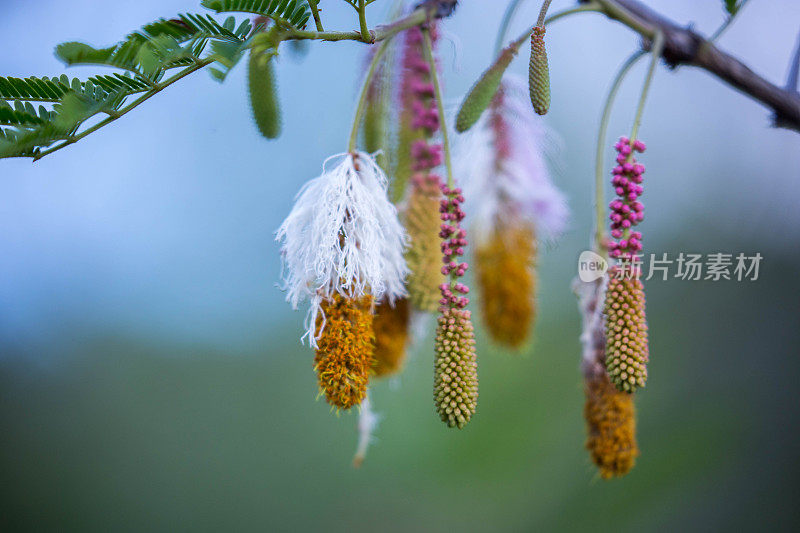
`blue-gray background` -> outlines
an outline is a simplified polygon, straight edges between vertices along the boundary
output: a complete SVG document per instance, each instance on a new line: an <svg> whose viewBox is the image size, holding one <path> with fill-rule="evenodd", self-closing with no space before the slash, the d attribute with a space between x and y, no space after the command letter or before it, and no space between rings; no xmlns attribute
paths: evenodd
<svg viewBox="0 0 800 533"><path fill-rule="evenodd" d="M317 174L323 158L344 148L364 56L357 43L315 44L302 62L283 53L278 70L285 129L277 142L264 141L251 123L241 65L221 86L202 73L186 79L110 127L34 165L25 159L0 161L0 523L5 530L452 530L519 530L792 529L798 517L798 305L800 136L769 128L768 111L699 70L658 71L641 134L648 146L646 249L655 252L760 252L764 257L760 280L754 283L653 281L647 285L652 359L650 383L639 399L641 459L633 473L621 481L599 482L584 452L577 313L569 287L578 254L589 242L594 141L603 98L615 69L639 41L629 31L596 15L578 15L548 29L553 95L549 124L564 138L563 169L557 180L569 196L574 218L565 237L541 256L537 341L520 357L497 351L480 331L481 411L464 432L447 431L432 413L430 338L421 342L401 379L376 385L373 401L385 418L363 469L351 470L355 416L331 414L317 394L309 350L298 345L303 314L290 312L276 286L280 260L272 237L301 183ZM1 75L58 75L64 69L51 52L57 43L74 39L105 46L152 19L201 10L195 1L2 0L0 4ZM721 43L769 79L783 82L800 25L800 5L794 0L752 0ZM440 50L449 98L456 102L490 60L495 31L506 2L466 1L446 24ZM724 19L719 0L652 0L649 5L708 34ZM611 137L627 132L644 68L642 64L624 87L611 128ZM330 28L353 28L353 12L342 2L326 0L324 16ZM534 19L538 2L528 2L511 33ZM370 7L370 19L379 21L385 0ZM526 59L521 56L511 68L524 75ZM552 11L572 4L555 0ZM71 69L76 76L98 69Z"/></svg>

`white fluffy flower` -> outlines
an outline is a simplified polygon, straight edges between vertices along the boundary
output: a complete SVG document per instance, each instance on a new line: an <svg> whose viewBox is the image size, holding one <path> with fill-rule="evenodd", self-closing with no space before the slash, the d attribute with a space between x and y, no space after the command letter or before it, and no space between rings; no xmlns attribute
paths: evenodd
<svg viewBox="0 0 800 533"><path fill-rule="evenodd" d="M534 226L538 237L543 240L557 238L565 228L569 213L564 195L553 185L548 168L548 157L557 145L554 135L546 128L541 117L534 113L529 100L526 83L516 77L507 75L502 84L502 100L499 108L487 110L475 126L458 140L455 158L457 173L462 179L467 212L470 219L476 244L484 242L492 235L496 222L511 213L529 220Z"/></svg>
<svg viewBox="0 0 800 533"><path fill-rule="evenodd" d="M287 300L295 309L307 299L311 305L304 325L312 347L316 347L314 331L321 302L336 293L355 299L370 293L378 301L386 296L390 301L405 295L404 279L408 271L403 256L408 237L398 219L396 209L387 197L387 178L370 154L359 152L354 155L347 153L334 155L324 162L322 174L304 185L298 194L293 208L278 230L275 239L282 242L283 282Z"/></svg>

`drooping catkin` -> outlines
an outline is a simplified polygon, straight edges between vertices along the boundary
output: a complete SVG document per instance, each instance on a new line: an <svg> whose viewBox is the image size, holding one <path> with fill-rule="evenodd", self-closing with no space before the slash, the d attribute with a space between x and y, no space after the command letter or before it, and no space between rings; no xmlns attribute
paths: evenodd
<svg viewBox="0 0 800 533"><path fill-rule="evenodd" d="M623 476L632 469L639 454L636 438L636 425L634 400L632 395L617 390L603 372L587 380L585 384L586 399L584 409L584 414L587 425L587 434L586 447L594 464L598 467L600 476L605 479Z"/></svg>
<svg viewBox="0 0 800 533"><path fill-rule="evenodd" d="M440 285L441 296L437 332L435 343L436 356L434 370L434 403L441 420L451 427L463 428L475 413L477 408L478 390L477 364L474 335L470 311L466 309L469 299L465 296L469 291L468 287L459 281L468 268L468 263L456 261L464 255L467 244L466 233L460 225L465 215L461 208L464 198L459 188L452 189L442 185L443 198L441 204L442 272L448 280Z"/></svg>
<svg viewBox="0 0 800 533"><path fill-rule="evenodd" d="M391 58L384 56L378 66L370 83L366 97L366 106L364 114L362 129L362 138L364 150L368 153L375 153L376 160L383 169L387 169L387 143L389 135L388 124L390 116L389 111L391 87ZM377 50L372 48L367 58L372 59ZM394 189L395 183L390 186Z"/></svg>
<svg viewBox="0 0 800 533"><path fill-rule="evenodd" d="M476 277L480 290L483 319L492 338L497 342L510 348L520 348L525 341L533 324L535 314L534 295L536 278L534 269L536 256L536 244L533 227L527 221L513 218L510 222L495 224L493 235L476 249Z"/></svg>
<svg viewBox="0 0 800 533"><path fill-rule="evenodd" d="M503 75L518 51L516 46L511 45L503 50L493 64L487 69L470 90L461 105L456 118L456 131L465 132L475 124L491 102L498 90Z"/></svg>
<svg viewBox="0 0 800 533"><path fill-rule="evenodd" d="M637 277L619 276L616 267L609 271L610 277L606 291L604 311L606 344L605 363L609 379L620 391L631 393L640 387L645 387L647 376L647 363L649 359L648 334L645 312L645 298L643 285Z"/></svg>
<svg viewBox="0 0 800 533"><path fill-rule="evenodd" d="M437 309L440 296L438 287L444 279L440 269L440 261L441 255L438 235L440 223L438 208L440 197L439 180L438 176L421 173L415 176L403 217L410 243L406 256L407 265L411 273L408 278L408 286L409 298L414 307L425 312L433 312Z"/></svg>
<svg viewBox="0 0 800 533"><path fill-rule="evenodd" d="M373 322L373 329L375 337L375 345L373 370L376 376L381 377L396 373L401 370L405 359L409 335L410 306L407 298L402 298L391 304L386 300L376 307Z"/></svg>
<svg viewBox="0 0 800 533"><path fill-rule="evenodd" d="M586 446L592 461L598 468L600 476L605 479L622 476L631 470L639 453L636 438L636 415L634 405L634 396L617 390L609 380L605 368L605 358L606 340L603 319L603 302L604 280L600 279L589 283L576 280L575 287L580 299L583 327L581 338L583 348L581 367L584 378L585 406L584 411L587 433Z"/></svg>
<svg viewBox="0 0 800 533"><path fill-rule="evenodd" d="M281 118L272 63L272 56L265 52L254 48L250 51L248 63L248 84L251 107L254 119L259 130L263 136L269 139L277 138L281 131Z"/></svg>
<svg viewBox="0 0 800 533"><path fill-rule="evenodd" d="M470 420L477 408L478 388L477 367L473 327L471 322L470 311L458 308L447 308L439 315L436 336L436 354L434 378L434 400L437 411L442 421L453 427L463 428Z"/></svg>
<svg viewBox="0 0 800 533"><path fill-rule="evenodd" d="M318 334L316 354L314 367L318 375L319 387L329 404L337 408L348 409L361 403L366 394L369 375L373 365L374 337L372 328L373 318L370 308L372 300L372 296L366 296L356 299L347 298L337 293L330 299L322 302L322 314L318 316L316 326Z"/></svg>
<svg viewBox="0 0 800 533"><path fill-rule="evenodd" d="M529 65L529 89L531 102L536 113L540 115L546 115L549 109L551 98L549 68L544 38L546 29L544 27L538 26L534 28L531 38L531 53Z"/></svg>
<svg viewBox="0 0 800 533"><path fill-rule="evenodd" d="M439 296L438 287L444 279L440 271L439 230L440 177L432 171L441 164L443 159L442 146L433 142L434 135L439 130L441 121L434 98L434 90L431 78L430 66L422 55L422 34L420 28L407 29L403 60L403 79L401 91L401 101L402 107L399 150L406 150L408 159L405 164L401 156L396 179L400 179L406 163L410 174L408 199L404 219L410 241L406 258L410 273L407 279L407 285L410 301L416 309L433 313L437 308ZM435 43L436 34L433 30L431 35ZM408 130L403 133L404 123Z"/></svg>

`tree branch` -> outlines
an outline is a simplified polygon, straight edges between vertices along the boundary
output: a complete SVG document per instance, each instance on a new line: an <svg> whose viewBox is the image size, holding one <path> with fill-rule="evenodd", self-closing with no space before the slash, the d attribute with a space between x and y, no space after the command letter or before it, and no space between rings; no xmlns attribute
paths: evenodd
<svg viewBox="0 0 800 533"><path fill-rule="evenodd" d="M653 35L659 30L664 36L664 60L672 67L683 65L698 67L706 71L774 111L773 120L775 127L787 128L800 132L800 94L774 84L757 74L743 62L717 47L710 41L690 27L685 28L646 6L637 0L596 0L601 6L602 11L610 18L621 22L646 38L645 48L649 48ZM579 0L580 3L586 3L590 0Z"/></svg>

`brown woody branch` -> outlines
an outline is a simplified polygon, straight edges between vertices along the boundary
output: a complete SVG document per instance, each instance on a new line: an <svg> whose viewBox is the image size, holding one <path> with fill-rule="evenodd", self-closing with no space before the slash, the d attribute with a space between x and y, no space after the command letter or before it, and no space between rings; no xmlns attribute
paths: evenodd
<svg viewBox="0 0 800 533"><path fill-rule="evenodd" d="M652 38L656 32L662 33L664 40L663 59L673 68L682 65L698 67L708 72L764 105L773 111L773 120L776 127L791 129L800 132L800 94L790 83L785 89L776 85L757 74L743 62L722 50L690 27L683 27L648 7L638 0L593 0L601 5L601 9L608 17L622 22L645 38L645 48L649 47ZM579 0L580 3L587 3L592 0Z"/></svg>

